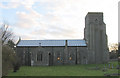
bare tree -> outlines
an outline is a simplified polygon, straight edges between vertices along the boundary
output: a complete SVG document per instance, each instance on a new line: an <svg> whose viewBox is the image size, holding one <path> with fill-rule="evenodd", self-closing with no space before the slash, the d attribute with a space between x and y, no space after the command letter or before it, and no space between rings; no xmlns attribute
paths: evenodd
<svg viewBox="0 0 120 78"><path fill-rule="evenodd" d="M18 70L20 65L19 64L19 58L17 58L14 46L15 45L14 42L14 34L10 29L9 27L11 27L7 24L5 23L1 25L0 28L0 36L2 39L1 38L2 42L1 40L2 44L2 75L5 76L6 76L9 71L9 70L14 69L14 71Z"/></svg>
<svg viewBox="0 0 120 78"><path fill-rule="evenodd" d="M113 43L109 45L110 51L110 55L109 53L110 59L117 59L118 57L118 44L117 43Z"/></svg>
<svg viewBox="0 0 120 78"><path fill-rule="evenodd" d="M2 43L3 45L9 41L10 40L12 40L13 36L13 32L9 30L9 25L7 24L2 24L0 28L0 35L2 39Z"/></svg>
<svg viewBox="0 0 120 78"><path fill-rule="evenodd" d="M112 50L117 51L118 49L118 43L114 43L109 45L110 47L111 52Z"/></svg>

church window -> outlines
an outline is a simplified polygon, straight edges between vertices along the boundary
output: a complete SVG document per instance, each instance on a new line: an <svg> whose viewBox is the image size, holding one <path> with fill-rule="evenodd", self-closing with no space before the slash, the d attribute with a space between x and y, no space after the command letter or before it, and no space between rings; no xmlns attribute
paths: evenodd
<svg viewBox="0 0 120 78"><path fill-rule="evenodd" d="M60 60L60 57L57 57L57 60Z"/></svg>
<svg viewBox="0 0 120 78"><path fill-rule="evenodd" d="M42 61L42 55L43 54L39 53L37 55L37 61Z"/></svg>
<svg viewBox="0 0 120 78"><path fill-rule="evenodd" d="M95 22L98 23L98 19L95 19Z"/></svg>
<svg viewBox="0 0 120 78"><path fill-rule="evenodd" d="M71 60L72 60L72 57L68 58Z"/></svg>
<svg viewBox="0 0 120 78"><path fill-rule="evenodd" d="M72 60L72 56L70 54L69 56L69 60Z"/></svg>
<svg viewBox="0 0 120 78"><path fill-rule="evenodd" d="M57 55L57 60L60 60L60 52L58 52Z"/></svg>

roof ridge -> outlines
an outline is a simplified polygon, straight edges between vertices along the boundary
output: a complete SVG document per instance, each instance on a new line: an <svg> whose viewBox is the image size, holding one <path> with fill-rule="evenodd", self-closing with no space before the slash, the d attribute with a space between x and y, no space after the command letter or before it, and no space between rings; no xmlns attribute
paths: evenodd
<svg viewBox="0 0 120 78"><path fill-rule="evenodd" d="M60 40L85 40L83 39L59 39ZM42 41L40 40L20 40L23 41ZM55 40L59 40L57 39L55 39ZM50 40L52 40L51 38ZM45 41L44 39L43 41ZM49 40L49 39L48 38L48 40ZM54 39L53 39L53 40L54 40Z"/></svg>

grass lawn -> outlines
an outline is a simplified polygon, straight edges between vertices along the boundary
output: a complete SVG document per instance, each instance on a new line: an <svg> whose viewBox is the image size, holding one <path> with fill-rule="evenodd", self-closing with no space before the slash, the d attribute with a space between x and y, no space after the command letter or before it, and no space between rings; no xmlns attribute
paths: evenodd
<svg viewBox="0 0 120 78"><path fill-rule="evenodd" d="M35 67L27 66L23 66L16 72L10 71L8 75L9 76L104 76L104 74L107 74L118 73L118 69L115 68L118 64L118 62L109 62L114 65L114 68L112 69L110 69L108 68L108 64L96 64L80 65L74 65L58 66L33 66ZM104 65L107 66L106 71L104 71L103 73ZM96 70L96 66L97 66L99 67L100 68Z"/></svg>

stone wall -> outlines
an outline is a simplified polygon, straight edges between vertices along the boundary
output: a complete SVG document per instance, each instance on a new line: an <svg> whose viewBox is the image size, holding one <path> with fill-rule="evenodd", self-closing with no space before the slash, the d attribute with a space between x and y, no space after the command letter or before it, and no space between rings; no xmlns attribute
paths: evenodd
<svg viewBox="0 0 120 78"><path fill-rule="evenodd" d="M25 65L40 66L38 65L42 66L55 65L68 65L83 64L87 64L87 59L88 61L87 56L88 58L87 53L87 47L67 47L67 52L66 54L65 47L17 47L17 54L19 58L20 56L21 62L24 66ZM37 55L39 52L41 55L39 55L41 59L41 57L42 55L42 60L38 61L40 60L37 60L38 56Z"/></svg>

